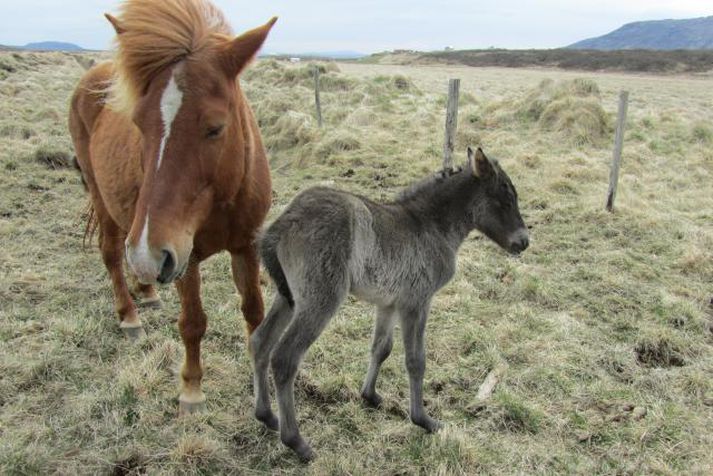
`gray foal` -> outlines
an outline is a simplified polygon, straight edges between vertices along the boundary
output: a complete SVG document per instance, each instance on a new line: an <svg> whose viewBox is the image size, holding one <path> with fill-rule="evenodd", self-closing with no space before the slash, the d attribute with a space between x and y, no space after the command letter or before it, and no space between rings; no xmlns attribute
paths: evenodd
<svg viewBox="0 0 713 476"><path fill-rule="evenodd" d="M277 288L277 294L268 315L251 337L251 349L254 361L255 416L270 428L280 430L281 440L305 460L313 459L314 452L299 433L294 406L294 380L305 352L321 333L348 293L377 305L377 313L371 352L371 360L361 394L368 404L378 406L382 400L375 389L379 368L391 352L393 328L398 316L402 331L410 388L410 419L431 433L442 425L426 413L422 397L425 366L424 331L432 297L454 275L458 248L473 229L479 230L509 252L517 254L528 247L528 232L519 212L515 187L497 162L486 157L479 147L475 153L468 147L468 160L463 169L443 172L420 182L406 190L392 203L381 204L351 193L320 187L310 189L297 196L284 212L265 232L260 243L262 259ZM272 368L279 410L279 423L270 406L268 382L268 363Z"/></svg>

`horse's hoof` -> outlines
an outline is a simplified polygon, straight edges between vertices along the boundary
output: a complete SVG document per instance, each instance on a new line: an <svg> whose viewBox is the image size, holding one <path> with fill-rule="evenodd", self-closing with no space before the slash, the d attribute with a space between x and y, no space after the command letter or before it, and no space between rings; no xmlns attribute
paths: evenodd
<svg viewBox="0 0 713 476"><path fill-rule="evenodd" d="M122 332L124 333L125 337L131 341L136 341L146 336L146 332L142 326L137 326L133 327L121 327Z"/></svg>
<svg viewBox="0 0 713 476"><path fill-rule="evenodd" d="M149 298L143 299L138 302L138 307L148 309L162 309L162 302L160 297L155 297L153 298Z"/></svg>
<svg viewBox="0 0 713 476"><path fill-rule="evenodd" d="M188 415L205 413L207 409L205 400L196 402L188 402L179 400L179 416L184 416Z"/></svg>

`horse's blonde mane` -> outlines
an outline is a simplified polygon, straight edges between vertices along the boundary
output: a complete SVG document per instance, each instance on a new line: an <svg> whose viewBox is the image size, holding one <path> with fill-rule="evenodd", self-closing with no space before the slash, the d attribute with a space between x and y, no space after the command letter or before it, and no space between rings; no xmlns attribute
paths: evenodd
<svg viewBox="0 0 713 476"><path fill-rule="evenodd" d="M121 5L116 27L121 30L116 39L117 46L114 60L115 76L109 89L108 103L113 109L130 114L138 100L156 74L169 65L225 42L231 38L232 32L222 12L208 0L125 0Z"/></svg>

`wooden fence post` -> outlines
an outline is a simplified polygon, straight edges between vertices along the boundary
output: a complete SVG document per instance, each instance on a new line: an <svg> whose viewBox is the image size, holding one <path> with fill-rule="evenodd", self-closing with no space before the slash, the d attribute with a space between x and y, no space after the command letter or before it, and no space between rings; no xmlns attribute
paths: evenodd
<svg viewBox="0 0 713 476"><path fill-rule="evenodd" d="M449 79L449 91L446 116L444 150L443 164L444 170L453 169L453 156L457 127L459 93L460 79Z"/></svg>
<svg viewBox="0 0 713 476"><path fill-rule="evenodd" d="M618 115L613 156L613 160L610 172L610 176L606 207L607 211L611 212L614 206L614 202L616 195L621 158L624 138L625 124L628 106L628 91L621 91L619 96Z"/></svg>
<svg viewBox="0 0 713 476"><path fill-rule="evenodd" d="M320 93L320 86L319 77L320 73L318 64L314 68L315 95L316 112L319 129L323 127L323 121L321 108Z"/></svg>

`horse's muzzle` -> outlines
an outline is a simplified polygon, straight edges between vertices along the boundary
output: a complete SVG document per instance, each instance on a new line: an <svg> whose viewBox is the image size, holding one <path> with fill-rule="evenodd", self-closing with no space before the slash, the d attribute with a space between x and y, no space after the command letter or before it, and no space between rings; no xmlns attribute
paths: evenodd
<svg viewBox="0 0 713 476"><path fill-rule="evenodd" d="M135 274L139 281L144 284L165 284L170 283L179 277L183 271L179 265L179 261L176 253L172 248L168 247L164 248L158 253L144 247L132 247L127 242L126 251L127 262L131 271Z"/></svg>
<svg viewBox="0 0 713 476"><path fill-rule="evenodd" d="M173 281L177 275L177 260L174 252L170 250L164 249L162 252L162 262L159 268L160 270L158 277L156 279L159 283L164 284L169 283Z"/></svg>

